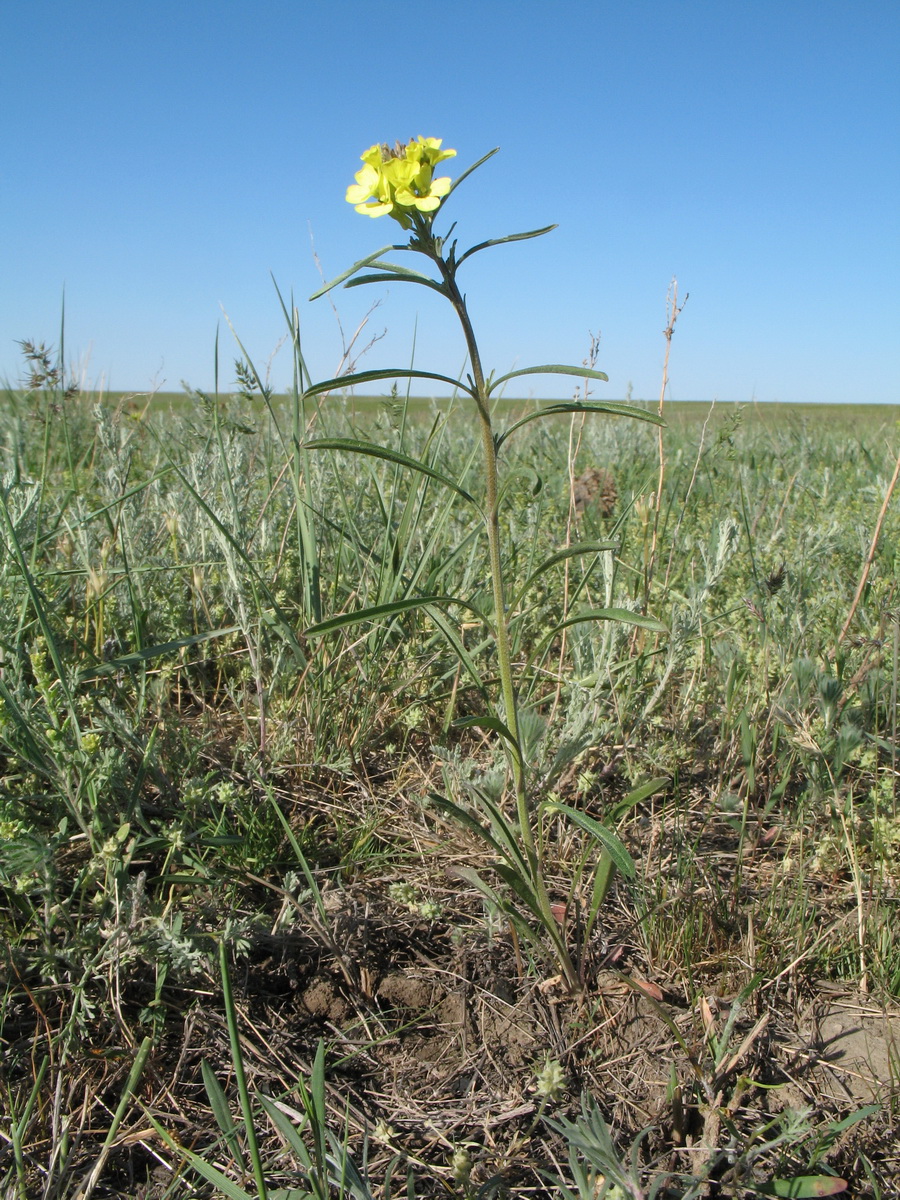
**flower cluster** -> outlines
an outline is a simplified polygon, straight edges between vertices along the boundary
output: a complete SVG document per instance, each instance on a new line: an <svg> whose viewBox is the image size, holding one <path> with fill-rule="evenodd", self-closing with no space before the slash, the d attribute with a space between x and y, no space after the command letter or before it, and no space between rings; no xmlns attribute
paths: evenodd
<svg viewBox="0 0 900 1200"><path fill-rule="evenodd" d="M347 189L346 200L356 207L356 211L372 217L390 214L406 229L412 227L411 212L433 213L451 189L450 177L433 178L434 167L444 160L455 156L456 150L441 150L441 139L419 137L404 145L398 143L393 150L386 145L373 145L361 157L365 166L355 174L356 183Z"/></svg>

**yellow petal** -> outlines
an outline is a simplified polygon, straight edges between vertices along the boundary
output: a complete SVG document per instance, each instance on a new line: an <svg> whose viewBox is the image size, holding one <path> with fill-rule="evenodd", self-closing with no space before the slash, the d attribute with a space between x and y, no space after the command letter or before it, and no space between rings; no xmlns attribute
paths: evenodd
<svg viewBox="0 0 900 1200"><path fill-rule="evenodd" d="M391 213L393 206L391 203L365 203L356 205L356 211L360 213L374 218Z"/></svg>
<svg viewBox="0 0 900 1200"><path fill-rule="evenodd" d="M441 201L439 197L432 195L427 195L420 197L416 197L414 201L416 207L419 211L426 212L433 211L439 207Z"/></svg>

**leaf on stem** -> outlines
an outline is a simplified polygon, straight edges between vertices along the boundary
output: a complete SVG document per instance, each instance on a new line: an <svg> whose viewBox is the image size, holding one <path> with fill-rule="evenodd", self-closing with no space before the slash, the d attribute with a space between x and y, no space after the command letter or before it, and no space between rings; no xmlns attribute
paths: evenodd
<svg viewBox="0 0 900 1200"><path fill-rule="evenodd" d="M537 659L551 641L566 628L585 622L610 620L660 633L669 633L668 628L656 618L621 608L614 607L599 609L591 609L583 611L562 622L549 631L540 641L532 654L532 660Z"/></svg>
<svg viewBox="0 0 900 1200"><path fill-rule="evenodd" d="M443 295L447 294L439 282L432 280L426 276L411 272L403 274L376 274L360 276L346 283L345 287L349 288L371 283L407 282L416 283L429 287Z"/></svg>
<svg viewBox="0 0 900 1200"><path fill-rule="evenodd" d="M522 761L522 752L518 741L506 724L497 717L492 715L485 714L460 718L452 722L455 728L485 728L497 733L511 746L520 762Z"/></svg>
<svg viewBox="0 0 900 1200"><path fill-rule="evenodd" d="M389 244L358 261L346 270L319 289L309 297L310 302L315 300L342 283L358 270L371 264L380 258L382 254L397 247Z"/></svg>
<svg viewBox="0 0 900 1200"><path fill-rule="evenodd" d="M657 777L639 786L631 791L620 801L609 810L609 822L616 823L626 812L639 803L662 790L670 781L669 777Z"/></svg>
<svg viewBox="0 0 900 1200"><path fill-rule="evenodd" d="M241 626L233 625L189 636L122 655L92 667L86 668L78 672L76 678L79 683L89 682L102 677L116 674L121 670L134 668L153 659L182 649L236 633L241 631Z"/></svg>
<svg viewBox="0 0 900 1200"><path fill-rule="evenodd" d="M459 388L474 397L474 391L457 379L434 373L409 369L383 369L360 372L326 380L311 386L304 394L310 396L381 380L401 378L417 378L430 379L448 384L455 388Z"/></svg>
<svg viewBox="0 0 900 1200"><path fill-rule="evenodd" d="M587 543L575 543L556 552L543 561L527 578L510 606L510 610L514 611L533 583L543 574L555 565L567 559L589 554L617 550L619 543L615 542L591 542Z"/></svg>
<svg viewBox="0 0 900 1200"><path fill-rule="evenodd" d="M552 801L542 805L545 811L562 815L596 839L608 853L615 866L624 877L633 878L636 873L635 864L621 840L608 828L588 815L562 802Z"/></svg>
<svg viewBox="0 0 900 1200"><path fill-rule="evenodd" d="M304 442L304 449L327 449L345 451L379 458L421 473L439 482L479 508L473 496L449 478L423 462L368 441L344 438L325 438Z"/></svg>
<svg viewBox="0 0 900 1200"><path fill-rule="evenodd" d="M602 414L627 417L658 425L664 426L665 422L655 414L624 402L598 402L586 403L573 401L551 404L525 416L497 436L496 443L498 449L512 433L529 422L546 417L567 414ZM499 380L490 385L493 387Z"/></svg>
<svg viewBox="0 0 900 1200"><path fill-rule="evenodd" d="M465 179L497 153L499 152L500 147L495 147L470 166L459 176L454 180L443 202L443 205L452 193Z"/></svg>
<svg viewBox="0 0 900 1200"><path fill-rule="evenodd" d="M474 606L459 598L450 596L432 595L430 596L412 597L341 614L309 627L305 631L306 637L315 637L356 624L379 620L385 617L392 617L417 608L426 608L430 605L443 605L454 604L463 606L480 616Z"/></svg>
<svg viewBox="0 0 900 1200"><path fill-rule="evenodd" d="M559 226L555 223L539 229L487 240L472 247L459 258L456 265L460 266L467 258L488 247L539 237L552 231Z"/></svg>
<svg viewBox="0 0 900 1200"><path fill-rule="evenodd" d="M604 372L585 367L580 367L563 364L544 364L516 370L507 373L491 381L490 390L494 390L503 383L513 378L529 375L540 374L558 374L582 378L593 379L604 382L608 382L608 377Z"/></svg>

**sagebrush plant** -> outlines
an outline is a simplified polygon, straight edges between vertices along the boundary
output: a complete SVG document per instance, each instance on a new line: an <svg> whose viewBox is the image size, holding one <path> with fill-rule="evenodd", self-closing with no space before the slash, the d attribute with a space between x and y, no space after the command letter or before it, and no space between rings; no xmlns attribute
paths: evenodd
<svg viewBox="0 0 900 1200"><path fill-rule="evenodd" d="M320 382L307 390L312 395L385 379L427 379L462 390L471 400L481 439L483 498L478 498L426 464L362 439L344 445L358 454L380 456L436 479L480 516L487 538L492 596L492 611L482 611L466 596L430 595L346 615L307 629L307 635L319 635L351 622L391 618L411 607L443 612L448 606L462 607L490 630L497 651L498 695L478 672L459 639L452 641L489 711L464 720L464 724L486 728L501 738L509 761L516 812L515 824L509 822L501 805L482 789L477 793L487 827L450 799L433 797L442 808L484 840L498 858L494 868L529 914L528 922L474 871L467 877L490 901L499 905L529 940L535 941L531 920L550 941L567 987L578 989L580 976L567 944L565 927L553 913L536 827L545 813L563 813L599 842L607 874L611 864L631 876L633 864L620 840L599 822L554 800L533 804L528 777L528 752L511 649L511 629L527 612L523 603L529 587L559 561L612 548L611 543L569 544L535 567L511 608L504 573L500 518L500 452L507 439L522 426L539 418L574 412L613 415L662 424L661 419L629 404L576 401L547 404L498 432L494 426L491 403L510 379L536 375L562 375L607 382L606 374L588 367L542 364L497 375L485 375L478 343L458 277L459 270L472 255L489 248L548 234L555 226L487 239L460 253L451 228L440 236L433 225L457 187L497 152L491 150L454 180L433 175L437 165L457 155L439 139L419 137L393 147L375 144L362 154L363 165L345 199L368 217L391 216L410 237L406 243L387 245L353 265L315 294L314 300L342 282L346 287L385 281L412 283L434 290L450 303L462 328L469 369L464 382L427 370L401 368L359 372ZM621 608L583 610L543 636L542 644L550 644L568 625L585 621L616 620L664 633L661 622ZM388 251L416 253L427 260L432 273L425 273L385 260ZM319 441L309 445L336 448L337 443Z"/></svg>

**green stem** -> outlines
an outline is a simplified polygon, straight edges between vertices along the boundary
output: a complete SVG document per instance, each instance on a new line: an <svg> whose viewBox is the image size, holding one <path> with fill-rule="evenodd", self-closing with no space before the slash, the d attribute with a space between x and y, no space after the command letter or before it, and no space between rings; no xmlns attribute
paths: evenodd
<svg viewBox="0 0 900 1200"><path fill-rule="evenodd" d="M520 736L503 578L499 518L499 483L497 453L489 407L490 398L486 386L477 343L464 299L458 288L451 268L438 256L437 263L443 276L448 296L457 314L464 334L471 366L480 423L485 467L485 512L492 586L499 674L505 721L517 744L513 757L513 773L517 804L517 814L524 846L534 869L539 869L528 807L527 791Z"/></svg>
<svg viewBox="0 0 900 1200"><path fill-rule="evenodd" d="M573 991L579 987L578 974L553 913L533 832L520 734L503 576L499 516L499 479L497 450L490 412L490 395L485 381L479 350L464 298L456 282L454 264L444 259L431 236L420 231L419 247L434 261L442 276L444 292L454 307L462 328L468 352L481 431L485 469L485 512L495 619L495 631L501 692L505 722L515 741L512 763L518 823L522 842L531 870L531 882L541 908L544 927L551 937L567 984Z"/></svg>

